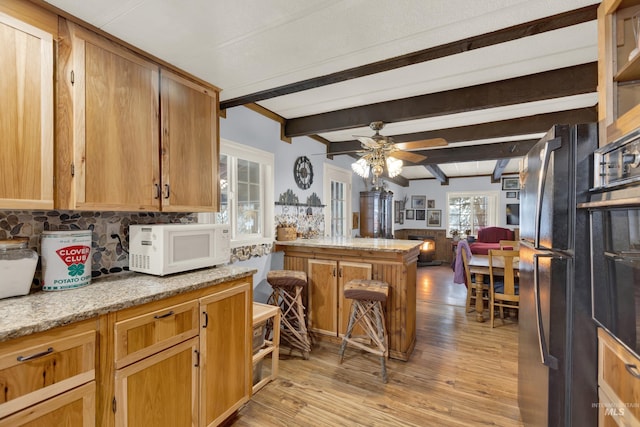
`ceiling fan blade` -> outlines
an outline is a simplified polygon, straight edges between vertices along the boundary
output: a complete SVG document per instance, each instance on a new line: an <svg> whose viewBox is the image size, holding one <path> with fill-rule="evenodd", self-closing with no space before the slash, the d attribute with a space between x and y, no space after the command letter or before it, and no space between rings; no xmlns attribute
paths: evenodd
<svg viewBox="0 0 640 427"><path fill-rule="evenodd" d="M390 156L398 159L405 160L412 163L419 163L427 159L427 156L415 153L404 151L394 151Z"/></svg>
<svg viewBox="0 0 640 427"><path fill-rule="evenodd" d="M353 136L361 143L363 147L368 148L374 149L379 147L379 142L374 139L370 137L366 136Z"/></svg>
<svg viewBox="0 0 640 427"><path fill-rule="evenodd" d="M418 149L435 147L448 145L448 142L443 138L434 138L430 139L416 141L412 141L400 143L395 143L395 147L401 150L413 150Z"/></svg>

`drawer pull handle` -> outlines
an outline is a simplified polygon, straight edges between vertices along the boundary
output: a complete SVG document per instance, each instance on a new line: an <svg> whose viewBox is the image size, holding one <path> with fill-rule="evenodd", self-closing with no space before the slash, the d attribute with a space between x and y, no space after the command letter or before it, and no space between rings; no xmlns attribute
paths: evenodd
<svg viewBox="0 0 640 427"><path fill-rule="evenodd" d="M160 319L168 317L173 315L174 313L174 311L173 310L161 315L156 315L155 314L154 319Z"/></svg>
<svg viewBox="0 0 640 427"><path fill-rule="evenodd" d="M640 379L640 372L635 364L625 364L625 367L627 371L628 372L634 377L638 379Z"/></svg>
<svg viewBox="0 0 640 427"><path fill-rule="evenodd" d="M50 347L48 349L42 352L38 353L28 356L18 356L17 359L19 362L23 362L31 360L45 356L54 352L54 348Z"/></svg>

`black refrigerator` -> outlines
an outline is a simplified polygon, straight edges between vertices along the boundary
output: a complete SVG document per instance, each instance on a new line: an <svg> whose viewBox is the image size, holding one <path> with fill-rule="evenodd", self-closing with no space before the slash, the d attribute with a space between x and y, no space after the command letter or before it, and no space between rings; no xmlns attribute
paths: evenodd
<svg viewBox="0 0 640 427"><path fill-rule="evenodd" d="M597 124L574 125L556 125L535 145L523 160L520 217L520 300L518 378L518 401L524 426L577 426L584 427L597 425L597 343L596 328L591 315L590 250L588 211L577 209L577 203L588 201L588 191L593 182L593 152L597 146Z"/></svg>

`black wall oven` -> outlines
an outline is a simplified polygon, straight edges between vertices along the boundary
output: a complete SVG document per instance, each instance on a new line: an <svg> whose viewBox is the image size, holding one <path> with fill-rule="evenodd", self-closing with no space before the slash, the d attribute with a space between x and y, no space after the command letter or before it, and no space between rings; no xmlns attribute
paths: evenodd
<svg viewBox="0 0 640 427"><path fill-rule="evenodd" d="M590 209L592 271L592 311L594 320L601 326L605 328L630 350L640 357L640 130L597 150L594 155L595 165L595 181L590 202L580 206Z"/></svg>

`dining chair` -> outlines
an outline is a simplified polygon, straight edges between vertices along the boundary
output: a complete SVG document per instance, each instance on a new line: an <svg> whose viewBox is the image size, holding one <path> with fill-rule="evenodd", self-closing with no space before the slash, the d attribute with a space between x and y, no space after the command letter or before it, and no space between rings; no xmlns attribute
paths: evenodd
<svg viewBox="0 0 640 427"><path fill-rule="evenodd" d="M519 241L511 240L500 240L499 242L499 246L501 250L510 250L519 251L520 246L520 242Z"/></svg>
<svg viewBox="0 0 640 427"><path fill-rule="evenodd" d="M476 286L475 277L473 281L472 278L468 262L469 262L466 251L461 252L462 256L464 269L466 279L467 289L466 308L466 312L475 311L475 302L477 290ZM483 289L482 293L483 305L485 301L489 303L489 284L483 284ZM474 304L472 307L471 302L472 298L474 300Z"/></svg>
<svg viewBox="0 0 640 427"><path fill-rule="evenodd" d="M514 258L519 257L519 251L515 250L489 250L490 296L490 320L492 328L495 327L495 308L499 307L500 317L504 322L504 308L515 309L519 309L519 288L516 279L517 276L513 267Z"/></svg>

